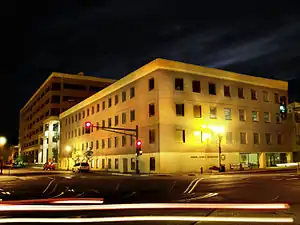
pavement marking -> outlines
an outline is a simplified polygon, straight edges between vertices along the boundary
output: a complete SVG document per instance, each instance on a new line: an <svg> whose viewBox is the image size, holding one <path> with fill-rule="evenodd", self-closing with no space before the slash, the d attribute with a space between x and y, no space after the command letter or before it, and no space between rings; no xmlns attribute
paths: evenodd
<svg viewBox="0 0 300 225"><path fill-rule="evenodd" d="M276 201L279 197L280 196L277 196L273 198L272 201Z"/></svg>
<svg viewBox="0 0 300 225"><path fill-rule="evenodd" d="M189 185L183 193L187 193L187 192L194 183L195 182L200 178L196 178L192 180Z"/></svg>
<svg viewBox="0 0 300 225"><path fill-rule="evenodd" d="M298 180L300 178L289 178L286 180Z"/></svg>
<svg viewBox="0 0 300 225"><path fill-rule="evenodd" d="M198 179L190 189L188 192L190 194L195 188L200 181L204 179L202 178L200 179Z"/></svg>
<svg viewBox="0 0 300 225"><path fill-rule="evenodd" d="M216 193L209 193L201 196L185 199L179 201L182 202L187 202L197 200L209 198L214 197L220 194Z"/></svg>
<svg viewBox="0 0 300 225"><path fill-rule="evenodd" d="M48 184L44 190L43 193L44 193L48 190L51 185L55 180L54 178L50 178L52 179Z"/></svg>
<svg viewBox="0 0 300 225"><path fill-rule="evenodd" d="M120 183L119 182L116 186L115 191L118 191L120 187Z"/></svg>
<svg viewBox="0 0 300 225"><path fill-rule="evenodd" d="M175 186L177 182L178 181L174 181L169 191L169 193L171 193Z"/></svg>
<svg viewBox="0 0 300 225"><path fill-rule="evenodd" d="M58 186L58 184L55 184L54 188L52 190L49 194L51 194L55 191Z"/></svg>

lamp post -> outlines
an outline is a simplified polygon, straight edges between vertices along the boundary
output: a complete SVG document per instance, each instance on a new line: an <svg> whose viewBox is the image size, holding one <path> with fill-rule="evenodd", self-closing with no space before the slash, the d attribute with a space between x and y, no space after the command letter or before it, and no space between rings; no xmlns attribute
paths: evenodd
<svg viewBox="0 0 300 225"><path fill-rule="evenodd" d="M0 136L0 144L1 152L0 157L1 163L0 161L1 166L0 164L1 169L0 174L3 175L3 160L4 158L3 153L3 149L7 141L7 140L6 138L2 136L1 138Z"/></svg>
<svg viewBox="0 0 300 225"><path fill-rule="evenodd" d="M69 172L69 156L71 149L71 147L70 146L66 146L66 150L68 154L67 161L68 162L67 169Z"/></svg>

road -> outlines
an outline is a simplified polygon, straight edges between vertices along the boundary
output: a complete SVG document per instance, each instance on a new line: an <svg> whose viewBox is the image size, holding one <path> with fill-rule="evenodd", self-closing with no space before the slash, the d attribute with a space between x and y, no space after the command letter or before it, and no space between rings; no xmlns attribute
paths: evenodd
<svg viewBox="0 0 300 225"><path fill-rule="evenodd" d="M53 198L64 197L83 197L104 198L104 203L108 204L131 203L145 203L149 202L162 203L164 202L201 203L287 203L291 205L291 209L281 213L286 214L300 213L300 176L294 173L245 174L222 175L202 176L197 177L191 176L119 176L94 174L48 173L46 172L41 175L24 175L20 176L15 180L0 182L0 198L4 201L8 200L25 199ZM221 213L214 211L213 213Z"/></svg>

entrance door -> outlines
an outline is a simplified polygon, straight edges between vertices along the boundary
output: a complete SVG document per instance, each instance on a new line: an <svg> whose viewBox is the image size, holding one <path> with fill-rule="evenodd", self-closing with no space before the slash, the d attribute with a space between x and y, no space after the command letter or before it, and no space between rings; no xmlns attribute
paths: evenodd
<svg viewBox="0 0 300 225"><path fill-rule="evenodd" d="M127 173L128 171L128 159L127 158L123 158L123 173Z"/></svg>

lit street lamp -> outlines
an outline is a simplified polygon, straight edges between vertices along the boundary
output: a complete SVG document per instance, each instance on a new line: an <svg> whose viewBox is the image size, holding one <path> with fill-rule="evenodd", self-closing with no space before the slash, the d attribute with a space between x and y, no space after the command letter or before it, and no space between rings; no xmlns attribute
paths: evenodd
<svg viewBox="0 0 300 225"><path fill-rule="evenodd" d="M68 153L67 162L68 160L67 170L69 170L69 156L71 149L71 147L70 146L66 146L66 150Z"/></svg>
<svg viewBox="0 0 300 225"><path fill-rule="evenodd" d="M0 161L1 167L0 175L1 174L2 176L3 172L3 160L4 158L3 153L3 149L7 141L7 140L6 138L2 136L1 138L0 136L0 144L1 152L0 157L1 163Z"/></svg>

